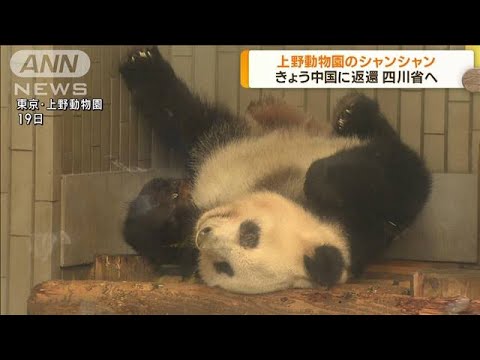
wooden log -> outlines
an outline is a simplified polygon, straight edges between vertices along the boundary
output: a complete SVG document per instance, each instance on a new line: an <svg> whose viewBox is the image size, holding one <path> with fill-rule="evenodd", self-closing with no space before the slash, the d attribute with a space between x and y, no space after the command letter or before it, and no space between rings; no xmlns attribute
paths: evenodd
<svg viewBox="0 0 480 360"><path fill-rule="evenodd" d="M50 281L39 284L33 290L28 302L28 314L278 314L447 314L451 313L472 314L480 314L480 301L464 299L436 299L416 298L401 294L407 289L389 282L376 282L377 286L367 282L347 284L328 290L316 289L297 289L259 295L240 295L199 284L166 282L162 285L148 282L112 282L89 280L85 281Z"/></svg>
<svg viewBox="0 0 480 360"><path fill-rule="evenodd" d="M467 297L471 299L480 299L480 271L472 269L422 269L414 274L413 279L413 295L421 297L445 297L458 296Z"/></svg>

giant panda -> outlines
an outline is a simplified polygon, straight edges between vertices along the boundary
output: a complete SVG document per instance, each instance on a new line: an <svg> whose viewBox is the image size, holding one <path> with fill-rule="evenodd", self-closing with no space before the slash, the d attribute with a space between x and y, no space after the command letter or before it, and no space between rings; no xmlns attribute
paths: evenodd
<svg viewBox="0 0 480 360"><path fill-rule="evenodd" d="M390 125L374 100L357 93L348 94L340 100L330 121L319 122L278 100L270 99L251 104L247 116L238 116L219 104L211 103L192 93L155 47L134 51L121 66L120 71L132 95L135 104L152 125L165 144L183 156L186 179L155 179L146 184L138 196L130 204L123 228L124 239L140 254L157 263L161 262L165 245L181 247L178 263L186 277L197 271L204 283L234 292L249 294L270 292L289 288L330 287L360 275L368 263L381 255L393 239L412 223L428 199L431 185L431 175L417 153L404 143Z"/></svg>

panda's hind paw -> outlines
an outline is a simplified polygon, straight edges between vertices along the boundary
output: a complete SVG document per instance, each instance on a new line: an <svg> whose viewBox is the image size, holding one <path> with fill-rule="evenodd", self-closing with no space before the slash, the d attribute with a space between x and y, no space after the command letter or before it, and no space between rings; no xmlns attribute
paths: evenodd
<svg viewBox="0 0 480 360"><path fill-rule="evenodd" d="M382 116L380 112L376 101L360 93L353 93L343 97L338 103L334 113L333 126L334 130L338 135L345 136L355 136L364 137L369 135L376 130L375 128L378 124L378 120Z"/></svg>
<svg viewBox="0 0 480 360"><path fill-rule="evenodd" d="M122 62L120 66L119 71L130 89L153 82L155 84L163 84L165 76L170 76L172 72L167 62L163 58L156 46L153 47L138 49L128 54L126 58Z"/></svg>

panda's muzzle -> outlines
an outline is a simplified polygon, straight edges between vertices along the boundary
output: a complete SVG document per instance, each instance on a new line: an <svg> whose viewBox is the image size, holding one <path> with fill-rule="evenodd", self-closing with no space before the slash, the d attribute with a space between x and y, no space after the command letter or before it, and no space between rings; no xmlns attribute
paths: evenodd
<svg viewBox="0 0 480 360"><path fill-rule="evenodd" d="M214 237L212 228L209 226L205 226L207 227L203 227L196 235L195 240L196 247L199 249L203 247L201 246L204 246L206 242Z"/></svg>

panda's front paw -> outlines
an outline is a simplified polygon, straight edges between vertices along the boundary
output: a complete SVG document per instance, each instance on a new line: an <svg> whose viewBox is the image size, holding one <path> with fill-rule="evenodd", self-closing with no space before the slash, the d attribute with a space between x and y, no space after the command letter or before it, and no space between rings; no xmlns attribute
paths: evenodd
<svg viewBox="0 0 480 360"><path fill-rule="evenodd" d="M339 102L334 113L334 121L333 126L334 130L338 135L345 136L351 136L366 137L374 133L381 120L382 116L379 111L378 104L373 100L362 94L354 93L344 96Z"/></svg>
<svg viewBox="0 0 480 360"><path fill-rule="evenodd" d="M341 251L336 247L329 245L323 245L316 248L312 257L304 255L304 266L312 282L316 283L322 286L331 287L338 283L342 283L346 281L347 277L346 265Z"/></svg>
<svg viewBox="0 0 480 360"><path fill-rule="evenodd" d="M143 48L145 49L138 50L131 53L126 61L129 65L134 66L142 62L152 62L154 58L154 52L156 48Z"/></svg>
<svg viewBox="0 0 480 360"><path fill-rule="evenodd" d="M174 73L173 71L168 63L164 60L157 47L156 46L132 51L122 63L119 70L122 76L125 80L129 89L135 88L135 86L147 84L152 81L159 84Z"/></svg>

